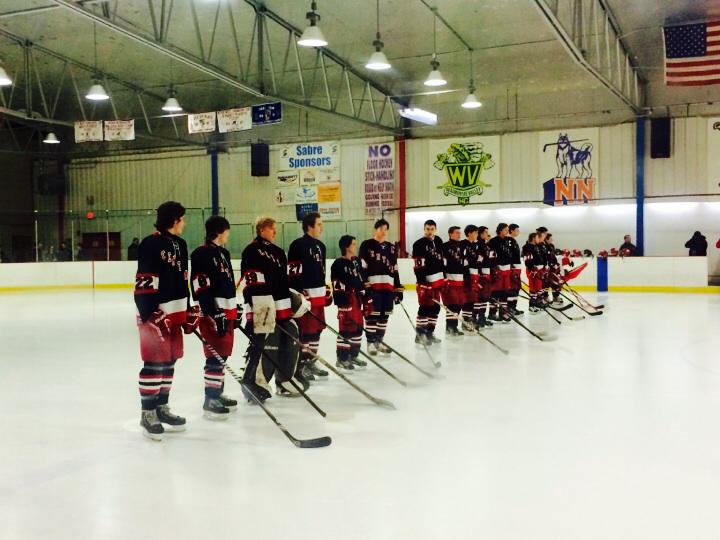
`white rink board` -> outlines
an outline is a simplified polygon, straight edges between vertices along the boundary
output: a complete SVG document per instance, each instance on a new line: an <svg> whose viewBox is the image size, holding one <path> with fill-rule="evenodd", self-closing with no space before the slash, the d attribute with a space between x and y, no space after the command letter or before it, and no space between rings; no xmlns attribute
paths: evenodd
<svg viewBox="0 0 720 540"><path fill-rule="evenodd" d="M48 287L116 287L133 285L136 266L135 261L102 261L98 262L33 263L0 264L0 290ZM609 287L706 287L708 283L707 276L707 259L703 257L639 257L635 258L608 258ZM588 261L588 266L571 284L578 286L595 286L597 278L596 259L574 259L576 266ZM401 259L399 265L401 282L406 285L415 283L412 259ZM232 264L236 271L236 279L239 279L240 260L233 260ZM333 260L327 260L328 273Z"/></svg>

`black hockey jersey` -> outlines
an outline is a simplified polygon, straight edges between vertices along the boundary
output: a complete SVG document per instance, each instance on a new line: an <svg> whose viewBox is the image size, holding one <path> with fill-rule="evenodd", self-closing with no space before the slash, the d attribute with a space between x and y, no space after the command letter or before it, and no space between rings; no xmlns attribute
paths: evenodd
<svg viewBox="0 0 720 540"><path fill-rule="evenodd" d="M449 240L443 244L444 268L445 268L446 282L449 286L463 286L466 278L469 274L467 262L462 242L454 240Z"/></svg>
<svg viewBox="0 0 720 540"><path fill-rule="evenodd" d="M444 283L444 272L443 243L441 239L435 236L431 239L424 236L413 243L412 250L412 256L414 260L414 271L416 278L417 284L429 285L433 288L443 287Z"/></svg>
<svg viewBox="0 0 720 540"><path fill-rule="evenodd" d="M498 270L510 270L513 258L513 255L505 237L504 239L497 236L488 241L488 245L489 255Z"/></svg>
<svg viewBox="0 0 720 540"><path fill-rule="evenodd" d="M284 251L274 244L258 236L243 250L241 257L241 268L242 282L244 286L243 293L248 318L252 317L253 296L271 295L275 303L276 319L281 320L290 318L292 314L287 269L287 260Z"/></svg>
<svg viewBox="0 0 720 540"><path fill-rule="evenodd" d="M230 258L230 254L226 249L211 242L209 242L194 250L191 256L191 275L190 280L193 297L200 307L204 315L211 317L220 311L224 311L226 318L230 320L237 320L237 305L235 280Z"/></svg>
<svg viewBox="0 0 720 540"><path fill-rule="evenodd" d="M479 275L480 265L480 255L479 251L480 249L479 242L472 242L467 239L460 241L467 263L468 272L470 276L475 276Z"/></svg>
<svg viewBox="0 0 720 540"><path fill-rule="evenodd" d="M400 292L404 290L400 283L397 259L397 248L391 243L386 241L381 243L372 238L362 242L359 251L362 273L366 287L376 290L384 290Z"/></svg>
<svg viewBox="0 0 720 540"><path fill-rule="evenodd" d="M481 274L486 275L490 275L492 269L495 265L495 260L491 257L490 248L488 247L488 243L481 239L479 239L477 243L477 253L479 264L479 269Z"/></svg>
<svg viewBox="0 0 720 540"><path fill-rule="evenodd" d="M351 302L353 296L359 301L359 296L364 290L364 283L361 275L359 259L356 256L351 259L340 257L334 261L331 267L331 277L334 303L339 307L347 307L359 304Z"/></svg>
<svg viewBox="0 0 720 540"><path fill-rule="evenodd" d="M291 243L288 252L288 270L290 287L306 294L312 306L325 306L326 288L325 274L326 270L326 248L323 242L306 234Z"/></svg>
<svg viewBox="0 0 720 540"><path fill-rule="evenodd" d="M540 248L537 244L526 243L522 249L522 256L527 270L535 270L544 268L545 263Z"/></svg>
<svg viewBox="0 0 720 540"><path fill-rule="evenodd" d="M548 267L559 267L559 262L556 255L556 250L555 246L551 243L544 243L547 263Z"/></svg>
<svg viewBox="0 0 720 540"><path fill-rule="evenodd" d="M186 242L182 238L167 232L163 233L157 232L143 239L138 248L138 260L134 296L139 321L146 322L155 310L161 309L172 323L181 324L185 322L189 303L188 272L188 254Z"/></svg>
<svg viewBox="0 0 720 540"><path fill-rule="evenodd" d="M521 250L516 240L512 236L508 236L504 238L508 245L508 248L511 254L511 263L514 268L519 268L521 264Z"/></svg>

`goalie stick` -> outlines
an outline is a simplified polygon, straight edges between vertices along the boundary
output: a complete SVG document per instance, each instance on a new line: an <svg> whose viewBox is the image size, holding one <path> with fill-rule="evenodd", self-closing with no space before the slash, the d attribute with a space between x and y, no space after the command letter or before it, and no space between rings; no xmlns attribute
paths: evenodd
<svg viewBox="0 0 720 540"><path fill-rule="evenodd" d="M268 409L263 403L242 380L209 343L201 336L197 330L192 331L208 349L214 357L231 375L241 386L245 391L282 432L297 448L319 448L329 446L333 440L328 436L311 439L299 439L293 436L277 419Z"/></svg>

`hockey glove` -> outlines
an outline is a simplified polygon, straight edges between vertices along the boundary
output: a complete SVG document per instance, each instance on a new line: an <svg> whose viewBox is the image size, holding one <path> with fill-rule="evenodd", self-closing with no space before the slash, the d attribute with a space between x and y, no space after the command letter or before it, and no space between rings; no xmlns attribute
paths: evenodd
<svg viewBox="0 0 720 540"><path fill-rule="evenodd" d="M328 307L332 305L333 299L332 292L329 286L326 285L325 300L325 307Z"/></svg>
<svg viewBox="0 0 720 540"><path fill-rule="evenodd" d="M159 310L154 311L148 319L147 323L155 327L161 336L169 336L171 332L170 323L165 314L162 310L158 309Z"/></svg>
<svg viewBox="0 0 720 540"><path fill-rule="evenodd" d="M213 322L214 329L214 333L218 336L224 336L227 330L227 320L226 315L224 311L219 311L212 316L211 319Z"/></svg>
<svg viewBox="0 0 720 540"><path fill-rule="evenodd" d="M186 321L182 326L183 330L185 334L191 334L199 325L202 314L199 306L194 306L190 308L187 314Z"/></svg>
<svg viewBox="0 0 720 540"><path fill-rule="evenodd" d="M237 317L233 322L233 329L238 329L242 327L242 323L243 309L242 305L238 304L237 305Z"/></svg>
<svg viewBox="0 0 720 540"><path fill-rule="evenodd" d="M403 290L399 289L395 291L395 295L394 302L395 304L399 304L402 303L403 299Z"/></svg>

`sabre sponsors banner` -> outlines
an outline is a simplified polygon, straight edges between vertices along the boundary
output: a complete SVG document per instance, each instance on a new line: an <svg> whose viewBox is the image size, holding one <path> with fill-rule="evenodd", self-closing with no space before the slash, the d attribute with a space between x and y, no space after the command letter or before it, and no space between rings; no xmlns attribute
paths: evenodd
<svg viewBox="0 0 720 540"><path fill-rule="evenodd" d="M113 120L113 121L104 121L104 136L106 141L128 141L135 140L134 120Z"/></svg>
<svg viewBox="0 0 720 540"><path fill-rule="evenodd" d="M74 135L76 143L87 142L98 142L103 141L103 121L80 121L74 123Z"/></svg>
<svg viewBox="0 0 720 540"><path fill-rule="evenodd" d="M597 197L599 130L595 128L561 131L540 132L539 164L542 182L543 202L548 205L555 206L579 204L586 204Z"/></svg>
<svg viewBox="0 0 720 540"><path fill-rule="evenodd" d="M329 142L323 142L287 145L281 148L280 157L280 166L282 170L298 169L321 168L340 168L340 148L337 141L331 141Z"/></svg>
<svg viewBox="0 0 720 540"><path fill-rule="evenodd" d="M385 209L393 207L395 202L395 143L384 143L382 144L372 144L367 147L364 185L366 214L379 215Z"/></svg>
<svg viewBox="0 0 720 540"><path fill-rule="evenodd" d="M500 137L477 137L457 139L431 140L429 144L430 158L431 202L437 204L453 204L466 205L475 202L494 202L499 200L500 169L498 163L500 151Z"/></svg>

